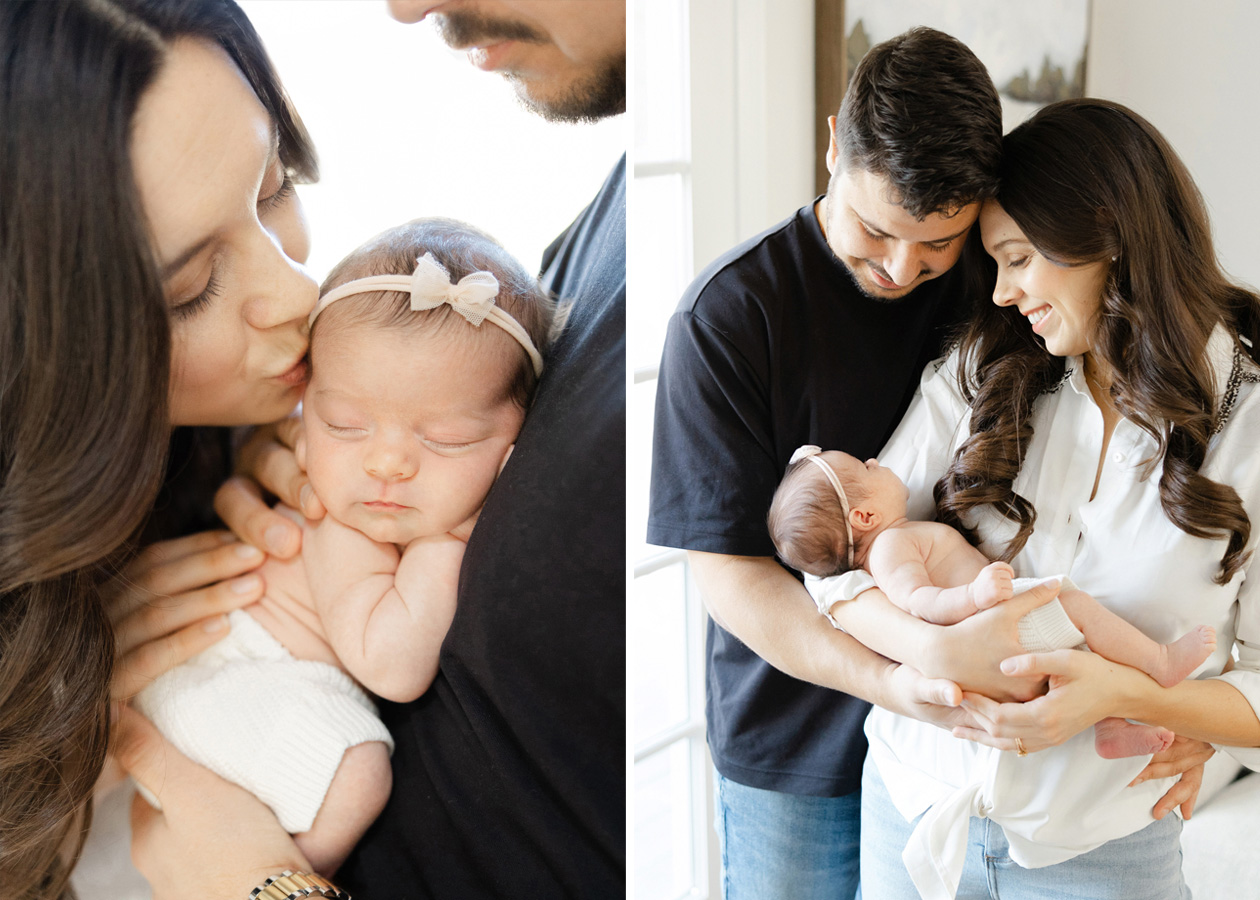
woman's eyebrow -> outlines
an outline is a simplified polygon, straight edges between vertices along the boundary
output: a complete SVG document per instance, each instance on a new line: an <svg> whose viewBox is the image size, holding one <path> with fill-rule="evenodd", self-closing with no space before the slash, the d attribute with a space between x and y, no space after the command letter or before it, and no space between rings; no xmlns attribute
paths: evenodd
<svg viewBox="0 0 1260 900"><path fill-rule="evenodd" d="M161 271L161 278L163 282L167 281L184 267L188 262L199 254L210 244L215 240L216 236L212 234L207 236L183 251L172 261L164 265Z"/></svg>

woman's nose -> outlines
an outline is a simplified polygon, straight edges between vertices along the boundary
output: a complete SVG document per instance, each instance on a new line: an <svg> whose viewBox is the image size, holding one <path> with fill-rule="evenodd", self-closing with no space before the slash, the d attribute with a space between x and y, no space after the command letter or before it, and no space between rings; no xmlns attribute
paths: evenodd
<svg viewBox="0 0 1260 900"><path fill-rule="evenodd" d="M250 304L247 312L251 325L259 329L267 329L299 320L303 327L318 298L318 284L303 265L309 255L309 232L303 209L297 197L293 197L255 235L251 281L260 286L260 293Z"/></svg>
<svg viewBox="0 0 1260 900"><path fill-rule="evenodd" d="M1012 280L1003 276L999 275L992 297L994 303L1002 307L1010 305L1018 301L1022 293Z"/></svg>

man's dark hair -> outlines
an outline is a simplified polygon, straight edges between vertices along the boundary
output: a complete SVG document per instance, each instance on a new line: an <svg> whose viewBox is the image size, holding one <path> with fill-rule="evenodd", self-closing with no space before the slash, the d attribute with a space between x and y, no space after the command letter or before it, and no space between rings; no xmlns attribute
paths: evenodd
<svg viewBox="0 0 1260 900"><path fill-rule="evenodd" d="M995 195L1002 140L1001 109L997 91L983 63L963 43L945 33L918 26L875 46L858 63L841 105L835 128L839 155L834 177L849 167L888 178L901 206L920 220L933 213L949 213L972 202Z"/></svg>

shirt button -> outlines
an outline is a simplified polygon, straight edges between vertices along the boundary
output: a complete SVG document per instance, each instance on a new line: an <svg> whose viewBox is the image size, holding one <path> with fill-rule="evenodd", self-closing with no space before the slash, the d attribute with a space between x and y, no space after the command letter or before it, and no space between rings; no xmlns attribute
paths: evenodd
<svg viewBox="0 0 1260 900"><path fill-rule="evenodd" d="M1125 459L1125 454L1121 452L1115 452L1112 457L1114 462L1118 463L1122 463Z"/></svg>

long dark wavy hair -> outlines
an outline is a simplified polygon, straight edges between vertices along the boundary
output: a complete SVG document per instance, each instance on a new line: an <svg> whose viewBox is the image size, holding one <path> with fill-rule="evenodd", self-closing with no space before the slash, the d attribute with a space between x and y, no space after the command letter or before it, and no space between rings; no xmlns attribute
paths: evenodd
<svg viewBox="0 0 1260 900"><path fill-rule="evenodd" d="M1181 160L1154 127L1128 108L1102 99L1067 100L1047 106L1004 138L998 201L1041 255L1062 266L1104 262L1108 269L1090 352L1113 376L1109 394L1117 410L1157 441L1158 452L1147 464L1149 472L1162 463L1159 487L1162 509L1173 523L1190 536L1228 540L1216 581L1225 584L1242 566L1251 524L1235 489L1199 474L1218 413L1216 383L1206 353L1209 336L1219 323L1260 347L1260 297L1228 281L1216 260L1205 203ZM1033 529L1036 510L1012 488L1032 436L1032 411L1036 399L1063 379L1065 360L1049 354L1024 321L1011 310L985 303L962 336L961 390L972 407L971 432L934 490L941 520L962 529L967 511L989 504L1019 528L1001 557L1009 561L1023 548Z"/></svg>
<svg viewBox="0 0 1260 900"><path fill-rule="evenodd" d="M98 593L105 576L121 563L120 548L142 527L166 478L172 433L167 404L170 362L169 316L129 163L131 116L160 69L173 38L192 35L220 45L234 60L279 128L282 159L297 180L314 180L317 164L307 136L284 94L256 33L232 0L4 0L0 10L0 415L0 891L14 899L68 897L68 876L90 822L90 793L104 763L108 731L108 689L114 658L113 636Z"/></svg>

